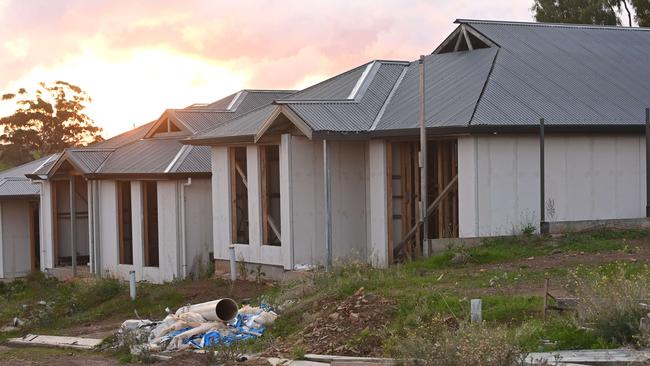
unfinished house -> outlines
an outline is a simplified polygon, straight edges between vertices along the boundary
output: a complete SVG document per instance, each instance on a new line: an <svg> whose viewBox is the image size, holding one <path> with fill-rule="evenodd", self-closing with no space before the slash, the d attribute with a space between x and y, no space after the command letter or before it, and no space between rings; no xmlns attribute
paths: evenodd
<svg viewBox="0 0 650 366"><path fill-rule="evenodd" d="M13 168L0 172L0 279L11 279L24 276L30 272L40 270L41 253L40 246L39 200L40 186L31 182L25 175L40 166L48 158L44 158Z"/></svg>
<svg viewBox="0 0 650 366"><path fill-rule="evenodd" d="M244 90L211 104L196 104L183 109L168 110L157 120L101 143L89 147L69 149L47 161L28 176L41 184L43 247L44 256L41 269L61 277L89 274L127 278L130 271L135 271L137 280L159 283L180 278L197 277L211 268L212 254L211 179L210 151L208 147L182 145L179 141L208 128L213 127L292 93L283 91Z"/></svg>
<svg viewBox="0 0 650 366"><path fill-rule="evenodd" d="M383 267L402 257L414 256L449 238L471 238L515 234L524 230L563 229L573 225L582 227L607 221L646 218L645 108L650 105L650 29L459 20L457 30L420 62L377 60L361 66L185 140L193 146L211 146L214 256L218 260L228 259L228 246L235 245L237 256L245 261L290 269L308 265L329 264L337 260L359 259ZM426 197L421 197L419 123L422 106L426 131ZM428 235L424 239L418 202L426 201Z"/></svg>

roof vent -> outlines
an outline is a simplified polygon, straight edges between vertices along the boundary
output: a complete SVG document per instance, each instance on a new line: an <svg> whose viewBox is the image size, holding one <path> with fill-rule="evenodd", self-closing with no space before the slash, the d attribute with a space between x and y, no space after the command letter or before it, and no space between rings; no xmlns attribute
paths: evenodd
<svg viewBox="0 0 650 366"><path fill-rule="evenodd" d="M493 43L470 27L462 24L432 53L437 54L465 51L469 51L477 49L488 48L494 45Z"/></svg>

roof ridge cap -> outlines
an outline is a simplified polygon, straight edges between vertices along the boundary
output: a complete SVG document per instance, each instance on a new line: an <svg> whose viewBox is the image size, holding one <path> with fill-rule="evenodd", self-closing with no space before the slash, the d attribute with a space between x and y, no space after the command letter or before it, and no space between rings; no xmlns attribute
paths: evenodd
<svg viewBox="0 0 650 366"><path fill-rule="evenodd" d="M523 26L534 26L552 28L565 28L588 29L616 30L621 31L650 31L650 28L642 27L630 27L611 25L585 24L569 23L556 23L536 22L514 21L485 20L475 19L461 19L463 18L454 20L454 23L461 24L495 24L500 25Z"/></svg>

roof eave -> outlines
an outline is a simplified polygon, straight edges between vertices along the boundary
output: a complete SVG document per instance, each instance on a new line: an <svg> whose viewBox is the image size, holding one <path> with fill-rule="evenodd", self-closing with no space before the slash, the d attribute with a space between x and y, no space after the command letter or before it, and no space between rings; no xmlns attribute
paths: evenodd
<svg viewBox="0 0 650 366"><path fill-rule="evenodd" d="M211 172L172 172L168 173L95 173L86 175L87 178L93 180L169 180L189 178L210 178L212 174Z"/></svg>

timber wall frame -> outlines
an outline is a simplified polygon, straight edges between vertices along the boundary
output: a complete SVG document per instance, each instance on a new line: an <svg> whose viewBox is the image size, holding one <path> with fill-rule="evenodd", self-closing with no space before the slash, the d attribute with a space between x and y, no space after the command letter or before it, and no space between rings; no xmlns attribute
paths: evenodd
<svg viewBox="0 0 650 366"><path fill-rule="evenodd" d="M388 248L389 262L394 262L399 255L411 258L422 255L422 231L420 225L420 194L419 142L394 140L387 143L386 154L387 176ZM458 238L458 201L457 176L458 172L457 141L453 137L444 139L427 139L428 183L427 200L430 204L427 210L427 225L429 225L429 239Z"/></svg>

